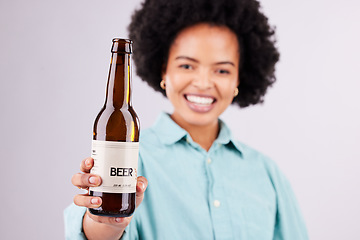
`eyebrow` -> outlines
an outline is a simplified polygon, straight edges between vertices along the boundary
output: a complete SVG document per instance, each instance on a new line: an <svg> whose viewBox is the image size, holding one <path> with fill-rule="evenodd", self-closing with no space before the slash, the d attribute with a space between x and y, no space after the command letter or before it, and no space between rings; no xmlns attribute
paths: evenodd
<svg viewBox="0 0 360 240"><path fill-rule="evenodd" d="M219 62L215 63L215 65L228 64L229 64L235 67L235 64L233 62L227 61L222 61L224 62Z"/></svg>
<svg viewBox="0 0 360 240"><path fill-rule="evenodd" d="M199 61L193 58L185 56L179 56L175 58L175 60L182 59L188 60L196 63L199 63ZM218 65L227 64L231 65L235 67L235 64L233 62L229 61L224 61L220 62L216 62L215 65Z"/></svg>
<svg viewBox="0 0 360 240"><path fill-rule="evenodd" d="M193 58L185 56L179 56L175 58L175 60L182 59L189 60L194 62L199 63L199 61Z"/></svg>

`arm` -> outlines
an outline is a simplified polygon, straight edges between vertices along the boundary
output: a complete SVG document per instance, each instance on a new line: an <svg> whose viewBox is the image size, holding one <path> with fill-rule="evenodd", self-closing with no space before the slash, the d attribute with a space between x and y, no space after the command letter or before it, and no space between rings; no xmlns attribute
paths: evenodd
<svg viewBox="0 0 360 240"><path fill-rule="evenodd" d="M309 239L305 223L302 215L296 198L291 186L289 182L282 172L277 168L274 164L271 169L271 176L274 187L276 191L277 197L277 207L276 220L273 240L307 240Z"/></svg>

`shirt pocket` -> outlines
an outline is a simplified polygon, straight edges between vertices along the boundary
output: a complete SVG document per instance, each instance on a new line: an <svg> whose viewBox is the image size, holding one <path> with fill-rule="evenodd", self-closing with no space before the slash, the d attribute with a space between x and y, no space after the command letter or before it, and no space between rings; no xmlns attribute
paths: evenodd
<svg viewBox="0 0 360 240"><path fill-rule="evenodd" d="M276 215L276 201L272 197L266 198L262 198L255 196L248 195L245 199L247 199L243 203L241 207L241 211L243 215L243 228L247 234L248 239L272 239L272 237L274 230Z"/></svg>

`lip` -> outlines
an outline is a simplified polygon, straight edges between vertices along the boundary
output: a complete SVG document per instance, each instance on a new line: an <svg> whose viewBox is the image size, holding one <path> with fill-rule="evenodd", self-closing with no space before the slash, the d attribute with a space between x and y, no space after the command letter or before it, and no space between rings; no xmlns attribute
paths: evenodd
<svg viewBox="0 0 360 240"><path fill-rule="evenodd" d="M217 101L216 98L210 95L202 94L184 94L184 98L186 103L190 109L198 113L206 113L210 111L214 108L216 101ZM210 104L200 104L192 102L190 102L187 98L187 96L191 96L207 98L212 98L213 100L214 101Z"/></svg>

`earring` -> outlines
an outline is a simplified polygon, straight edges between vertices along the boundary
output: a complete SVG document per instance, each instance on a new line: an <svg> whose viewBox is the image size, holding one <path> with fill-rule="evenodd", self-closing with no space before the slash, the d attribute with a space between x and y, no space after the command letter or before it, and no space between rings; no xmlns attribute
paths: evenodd
<svg viewBox="0 0 360 240"><path fill-rule="evenodd" d="M165 80L163 80L160 82L160 86L164 91L166 89L166 85Z"/></svg>
<svg viewBox="0 0 360 240"><path fill-rule="evenodd" d="M236 97L237 96L239 92L238 88L235 88L234 93L234 97Z"/></svg>

